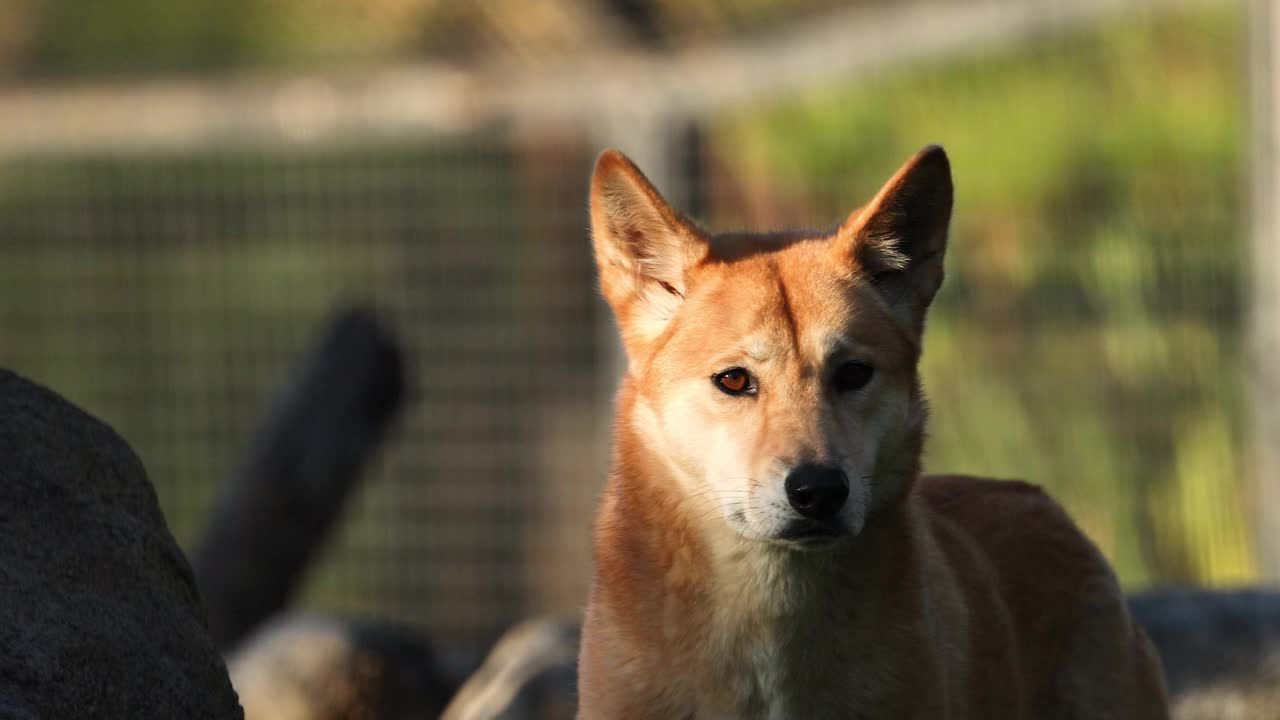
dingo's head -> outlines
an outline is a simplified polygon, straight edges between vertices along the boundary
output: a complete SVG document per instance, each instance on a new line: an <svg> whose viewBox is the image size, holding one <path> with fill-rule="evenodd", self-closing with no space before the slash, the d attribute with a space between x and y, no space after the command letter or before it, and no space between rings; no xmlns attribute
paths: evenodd
<svg viewBox="0 0 1280 720"><path fill-rule="evenodd" d="M644 448L678 484L693 518L727 525L747 539L802 544L857 534L873 512L903 496L918 471L925 411L916 374L925 312L940 284L952 198L949 162L941 147L927 147L901 168L869 203L832 232L708 235L668 206L637 168L617 151L606 151L598 160L592 181L591 212L594 243L603 293L615 312L630 365L622 417Z"/></svg>

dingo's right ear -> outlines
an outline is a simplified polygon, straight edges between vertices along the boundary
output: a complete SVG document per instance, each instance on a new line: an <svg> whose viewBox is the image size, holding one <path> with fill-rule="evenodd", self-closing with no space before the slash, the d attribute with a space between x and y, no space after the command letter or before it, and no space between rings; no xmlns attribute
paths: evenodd
<svg viewBox="0 0 1280 720"><path fill-rule="evenodd" d="M634 357L637 351L660 335L687 293L687 271L707 255L708 241L697 227L671 208L630 160L616 150L606 150L597 161L592 179L590 202L593 243L603 294L615 312L627 352Z"/></svg>

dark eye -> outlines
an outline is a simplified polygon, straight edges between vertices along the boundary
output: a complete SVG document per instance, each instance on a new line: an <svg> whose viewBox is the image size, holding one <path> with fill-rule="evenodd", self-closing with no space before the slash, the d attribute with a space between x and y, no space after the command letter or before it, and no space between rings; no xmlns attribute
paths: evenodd
<svg viewBox="0 0 1280 720"><path fill-rule="evenodd" d="M874 375L874 368L862 362L853 361L844 363L837 368L833 377L833 386L836 392L841 393L857 391L867 385Z"/></svg>
<svg viewBox="0 0 1280 720"><path fill-rule="evenodd" d="M712 380L718 389L727 394L734 396L753 393L755 389L751 376L747 371L741 368L733 368L721 372L713 376Z"/></svg>

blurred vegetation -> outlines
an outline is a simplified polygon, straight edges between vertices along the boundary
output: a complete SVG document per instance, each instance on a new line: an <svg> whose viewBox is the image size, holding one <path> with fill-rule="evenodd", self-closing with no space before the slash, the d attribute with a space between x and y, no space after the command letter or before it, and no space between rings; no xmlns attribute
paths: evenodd
<svg viewBox="0 0 1280 720"><path fill-rule="evenodd" d="M439 60L475 63L572 61L585 52L622 48L649 49L684 47L730 35L766 31L781 22L842 5L883 3L887 0L487 0L454 3L449 0L59 0L5 0L0 3L0 78L69 78L273 68L341 68L405 60Z"/></svg>
<svg viewBox="0 0 1280 720"><path fill-rule="evenodd" d="M1048 486L1116 562L1125 581L1140 585L1152 580L1226 583L1254 578L1256 569L1245 512L1243 306L1246 80L1244 22L1235 8L1161 18L1137 18L962 60L896 68L856 87L825 92L725 120L714 134L716 149L733 166L729 176L760 178L739 206L772 205L810 225L833 223L871 195L888 174L927 141L943 143L952 157L958 196L944 287L932 309L922 372L934 407L927 468L1026 478ZM745 213L726 207L720 222L738 222Z"/></svg>

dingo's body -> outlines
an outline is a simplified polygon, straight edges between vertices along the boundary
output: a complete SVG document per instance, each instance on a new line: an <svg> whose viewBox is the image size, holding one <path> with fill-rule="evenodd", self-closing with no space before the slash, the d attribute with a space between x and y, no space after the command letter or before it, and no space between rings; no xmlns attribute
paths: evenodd
<svg viewBox="0 0 1280 720"><path fill-rule="evenodd" d="M917 371L925 311L940 283L952 194L948 161L940 148L928 148L901 169L872 202L831 233L709 236L668 207L633 165L616 152L602 155L592 181L592 223L603 291L616 313L630 361L617 406L613 468L596 524L596 569L580 660L580 716L585 720L859 718L1167 718L1158 660L1128 614L1118 585L1104 558L1051 499L1027 484L960 477L918 477L925 412Z"/></svg>

